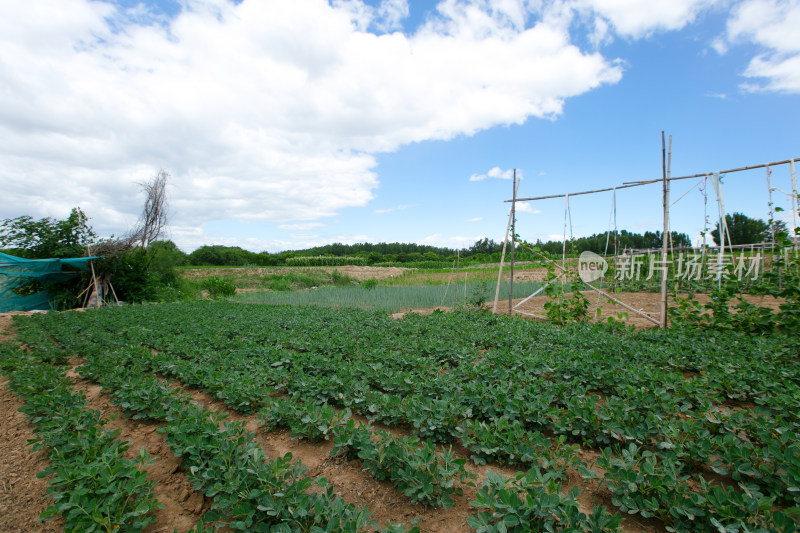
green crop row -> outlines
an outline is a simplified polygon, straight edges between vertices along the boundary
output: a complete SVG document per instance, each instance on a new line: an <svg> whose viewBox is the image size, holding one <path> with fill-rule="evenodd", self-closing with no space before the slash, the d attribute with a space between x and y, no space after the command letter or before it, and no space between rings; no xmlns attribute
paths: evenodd
<svg viewBox="0 0 800 533"><path fill-rule="evenodd" d="M347 424L336 433L331 456L345 454L349 460L360 459L366 468L379 480L390 480L399 490L413 501L429 505L448 507L454 505L451 495L461 495L462 489L454 485L456 481L466 483L472 476L464 469L465 459L456 459L451 449L438 453L434 444L430 442L422 442L416 437L395 436L381 429L374 430L366 425L357 425L350 419Z"/></svg>
<svg viewBox="0 0 800 533"><path fill-rule="evenodd" d="M105 310L93 313L46 316L20 322L21 334L33 340L51 335L73 353L105 353L123 348L136 364L209 391L236 409L251 413L268 405L276 394L289 395L303 406L329 404L389 425L404 427L426 441L464 444L477 462L500 461L541 469L553 479L563 479L566 469L583 467L574 452L578 446L589 446L618 459L631 444L676 468L666 471L661 514L653 514L645 504L629 506L620 497L618 507L632 513L652 514L677 531L716 531L715 520L726 528L744 530L750 524L776 524L776 511L796 519L800 514L798 433L800 396L799 341L792 336L752 337L736 333L637 331L580 324L559 327L482 314L438 313L423 317L411 314L398 322L380 314L355 311L200 303ZM704 495L702 487L713 490L718 503L706 506L704 521L668 523L671 509L678 513L679 502L669 494ZM748 505L743 516L727 515L722 509L758 493L770 504ZM645 484L626 485L631 500L653 500ZM619 478L642 475L643 462L633 461L619 469ZM321 412L309 417L308 423L327 423Z"/></svg>
<svg viewBox="0 0 800 533"><path fill-rule="evenodd" d="M306 468L289 455L271 460L254 440L254 435L245 431L243 422L225 422L224 417L195 405L188 395L177 392L156 377L145 373L128 359L109 353L99 357L92 357L78 369L81 375L98 382L128 416L166 422L158 431L165 436L168 445L176 456L181 457L182 465L195 489L213 499L211 509L203 517L197 528L198 533L210 523L216 530L220 527L243 531L274 531L357 532L371 525L368 511L346 503L335 495L330 487L321 493L308 491L314 485L325 487L327 483L323 477L316 480L306 476Z"/></svg>
<svg viewBox="0 0 800 533"><path fill-rule="evenodd" d="M50 477L48 492L54 503L41 514L41 520L49 520L59 515L63 516L66 532L140 531L155 521L154 512L160 505L152 494L153 484L139 467L148 463L150 458L143 449L135 461L124 457L128 443L118 440L119 430L107 431L102 426L107 422L98 411L85 409L87 402L83 395L75 392L62 370L36 358L19 348L0 344L0 371L10 378L9 387L26 403L21 409L33 426L37 437L32 441L34 450L45 450L49 464L37 477Z"/></svg>

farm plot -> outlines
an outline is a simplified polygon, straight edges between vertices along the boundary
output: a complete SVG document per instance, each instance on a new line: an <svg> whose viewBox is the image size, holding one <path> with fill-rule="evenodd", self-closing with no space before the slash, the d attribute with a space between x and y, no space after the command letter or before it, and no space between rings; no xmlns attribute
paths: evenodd
<svg viewBox="0 0 800 533"><path fill-rule="evenodd" d="M170 420L179 427L164 432L176 455L188 455L186 466L193 476L206 455L204 440L220 423L210 414L198 414L190 402L164 385L164 377L207 392L241 413L257 415L265 432L287 427L296 440L329 441L330 454L356 462L377 480L392 485L400 498L426 506L428 516L461 505L465 510L463 530L493 531L572 530L794 531L800 512L800 412L799 340L787 337L764 338L691 331L641 331L581 324L561 327L484 314L442 313L392 320L385 315L360 311L200 302L189 304L132 307L40 316L17 321L20 337L40 360L60 361L73 354L87 358L79 373L100 383L129 416ZM313 492L299 482L303 472L293 462L270 462L249 445L246 432L234 424L214 443L218 450L229 440L291 481L292 502L315 500L319 518L303 524L328 526L336 508L354 530L367 524L364 511L338 499L332 491ZM225 480L208 481L209 473L196 482L219 502L207 519L238 527L279 503L259 504L269 490L225 492ZM248 472L254 464L233 463Z"/></svg>

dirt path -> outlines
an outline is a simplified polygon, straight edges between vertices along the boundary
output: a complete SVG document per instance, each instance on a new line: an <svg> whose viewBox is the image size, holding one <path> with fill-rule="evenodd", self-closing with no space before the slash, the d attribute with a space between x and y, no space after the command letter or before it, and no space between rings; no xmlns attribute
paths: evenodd
<svg viewBox="0 0 800 533"><path fill-rule="evenodd" d="M26 442L35 438L32 426L27 422L24 414L18 411L24 404L8 388L6 379L0 375L0 518L0 533L55 532L64 530L64 522L60 518L44 523L39 522L39 515L54 501L45 495L48 484L48 479L40 479L35 476L47 466L47 459L42 451L34 453ZM0 342L13 337L11 314L0 314Z"/></svg>
<svg viewBox="0 0 800 533"><path fill-rule="evenodd" d="M24 404L8 389L6 379L0 377L0 518L0 533L58 532L64 530L64 522L60 517L48 522L39 522L39 515L54 501L45 495L48 484L48 479L40 479L35 476L47 466L47 459L41 451L34 453L26 442L35 438L31 425L26 422L25 417L18 409Z"/></svg>
<svg viewBox="0 0 800 533"><path fill-rule="evenodd" d="M144 467L149 480L155 483L154 496L164 508L156 511L156 522L146 529L146 533L166 533L174 531L184 532L194 527L202 514L210 507L210 501L200 493L194 490L180 466L181 460L174 455L156 430L166 424L134 420L124 417L122 411L111 403L108 395L102 393L100 386L79 377L74 366L67 373L77 390L85 394L90 408L100 410L105 418L113 418L105 425L106 429L120 431L119 439L130 441L130 447L125 453L125 458L134 459L138 456L141 449L145 449L151 457L153 463ZM73 365L83 363L78 360L72 360Z"/></svg>

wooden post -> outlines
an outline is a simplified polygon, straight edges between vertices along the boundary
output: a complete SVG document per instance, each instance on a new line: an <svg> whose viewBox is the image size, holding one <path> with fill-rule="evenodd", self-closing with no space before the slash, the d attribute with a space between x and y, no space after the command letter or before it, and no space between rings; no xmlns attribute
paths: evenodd
<svg viewBox="0 0 800 533"><path fill-rule="evenodd" d="M508 305L509 311L509 315L513 317L513 292L514 270L515 237L515 207L517 188L516 169L514 169L513 176L513 190L511 214L511 225L512 231L511 240L510 263L510 274L509 297L509 301Z"/></svg>
<svg viewBox="0 0 800 533"><path fill-rule="evenodd" d="M665 160L665 150L664 133L662 130L662 162L663 184L663 224L662 247L662 265L661 296L661 327L666 329L668 321L667 310L668 305L667 300L667 261L669 230L669 177L671 162L671 152L672 136L669 137L669 161Z"/></svg>
<svg viewBox="0 0 800 533"><path fill-rule="evenodd" d="M774 254L775 241L774 222L773 202L772 197L772 193L773 189L771 186L771 171L768 165L766 168L766 175L768 191L768 197L770 233L771 251Z"/></svg>
<svg viewBox="0 0 800 533"><path fill-rule="evenodd" d="M455 273L455 280L454 303L454 311L457 306L458 288L459 264L460 266L460 250L457 250L457 259Z"/></svg>
<svg viewBox="0 0 800 533"><path fill-rule="evenodd" d="M98 308L102 306L103 296L101 295L97 279L93 265L93 261L89 261L91 270L92 277L96 298ZM91 258L90 246L87 243L87 255Z"/></svg>
<svg viewBox="0 0 800 533"><path fill-rule="evenodd" d="M508 238L514 214L513 209L510 213L505 236L502 249L497 281L496 286L496 291L494 300L492 313L496 315L498 305L501 280L502 273L505 262L506 248L507 248ZM515 192L516 194L516 187Z"/></svg>

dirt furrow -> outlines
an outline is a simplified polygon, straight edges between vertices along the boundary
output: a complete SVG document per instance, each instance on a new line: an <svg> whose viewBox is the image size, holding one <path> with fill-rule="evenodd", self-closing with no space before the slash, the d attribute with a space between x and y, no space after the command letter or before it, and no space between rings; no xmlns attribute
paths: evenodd
<svg viewBox="0 0 800 533"><path fill-rule="evenodd" d="M156 498L164 507L156 512L156 522L145 529L146 533L186 532L194 527L202 514L210 507L210 500L193 489L187 477L180 469L180 458L174 456L163 437L155 431L166 424L148 421L133 420L123 416L121 409L111 403L108 395L104 394L100 386L80 377L73 366L67 373L76 390L84 392L90 408L101 411L104 417L112 419L105 425L106 430L120 430L119 439L131 441L130 447L126 452L125 456L130 459L135 459L143 448L152 458L152 464L143 466L149 480L155 482L153 491Z"/></svg>

